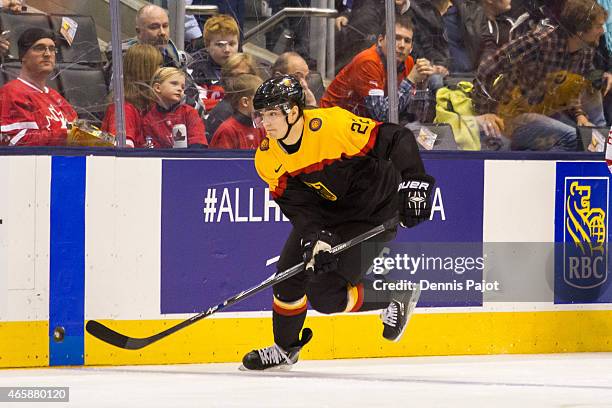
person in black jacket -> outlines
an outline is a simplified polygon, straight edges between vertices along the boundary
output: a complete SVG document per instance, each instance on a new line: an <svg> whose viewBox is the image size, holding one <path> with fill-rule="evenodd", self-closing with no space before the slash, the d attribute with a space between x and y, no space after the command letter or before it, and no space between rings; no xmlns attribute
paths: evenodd
<svg viewBox="0 0 612 408"><path fill-rule="evenodd" d="M412 54L415 59L424 58L432 63L434 70L434 75L430 76L429 85L434 91L443 86L443 78L450 74L450 56L448 40L445 30L443 16L447 11L451 4L451 0L416 0L411 2L411 6L409 12L414 24L414 44Z"/></svg>

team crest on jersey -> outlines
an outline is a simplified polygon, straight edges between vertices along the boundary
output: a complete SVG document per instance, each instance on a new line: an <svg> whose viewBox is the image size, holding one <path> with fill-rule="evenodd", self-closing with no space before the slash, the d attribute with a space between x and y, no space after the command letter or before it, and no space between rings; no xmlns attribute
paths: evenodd
<svg viewBox="0 0 612 408"><path fill-rule="evenodd" d="M309 123L309 127L311 131L317 131L321 128L322 124L322 120L319 118L312 118Z"/></svg>
<svg viewBox="0 0 612 408"><path fill-rule="evenodd" d="M261 151L265 151L269 149L269 139L267 138L263 138L261 142L259 147Z"/></svg>

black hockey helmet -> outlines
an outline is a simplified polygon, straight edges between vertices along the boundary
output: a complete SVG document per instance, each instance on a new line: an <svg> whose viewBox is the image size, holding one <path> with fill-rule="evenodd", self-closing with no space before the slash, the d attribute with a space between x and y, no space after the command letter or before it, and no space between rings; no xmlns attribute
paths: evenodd
<svg viewBox="0 0 612 408"><path fill-rule="evenodd" d="M254 110L260 110L273 107L280 107L287 115L293 105L297 105L302 110L305 105L305 96L304 91L298 79L291 75L284 75L271 78L262 83L256 91L253 100Z"/></svg>

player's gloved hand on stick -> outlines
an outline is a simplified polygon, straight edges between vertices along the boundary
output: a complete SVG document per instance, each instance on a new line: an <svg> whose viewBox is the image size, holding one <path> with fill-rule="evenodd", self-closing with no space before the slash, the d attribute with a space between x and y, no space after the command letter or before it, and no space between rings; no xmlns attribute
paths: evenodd
<svg viewBox="0 0 612 408"><path fill-rule="evenodd" d="M398 187L399 199L399 207L400 225L405 228L410 228L415 226L421 222L430 218L433 194L433 190L435 183L435 179L427 174L422 174L405 177Z"/></svg>
<svg viewBox="0 0 612 408"><path fill-rule="evenodd" d="M338 258L330 252L333 246L338 245L340 241L339 237L331 232L326 230L322 230L315 233L310 233L303 237L301 243L304 263L306 264L306 273L312 275L318 275L335 271L338 267Z"/></svg>

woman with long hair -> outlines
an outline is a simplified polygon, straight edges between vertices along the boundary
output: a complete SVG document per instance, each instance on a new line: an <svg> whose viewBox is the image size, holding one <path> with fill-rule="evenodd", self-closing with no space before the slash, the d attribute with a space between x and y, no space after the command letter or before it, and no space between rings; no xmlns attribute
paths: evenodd
<svg viewBox="0 0 612 408"><path fill-rule="evenodd" d="M142 132L142 118L148 109L154 98L150 83L154 74L164 61L160 52L156 47L146 44L137 44L130 47L125 54L123 60L125 115L126 143L127 147L144 147L145 141ZM102 129L116 135L115 120L115 104L110 104L105 115L102 125ZM112 91L110 97L112 98Z"/></svg>

